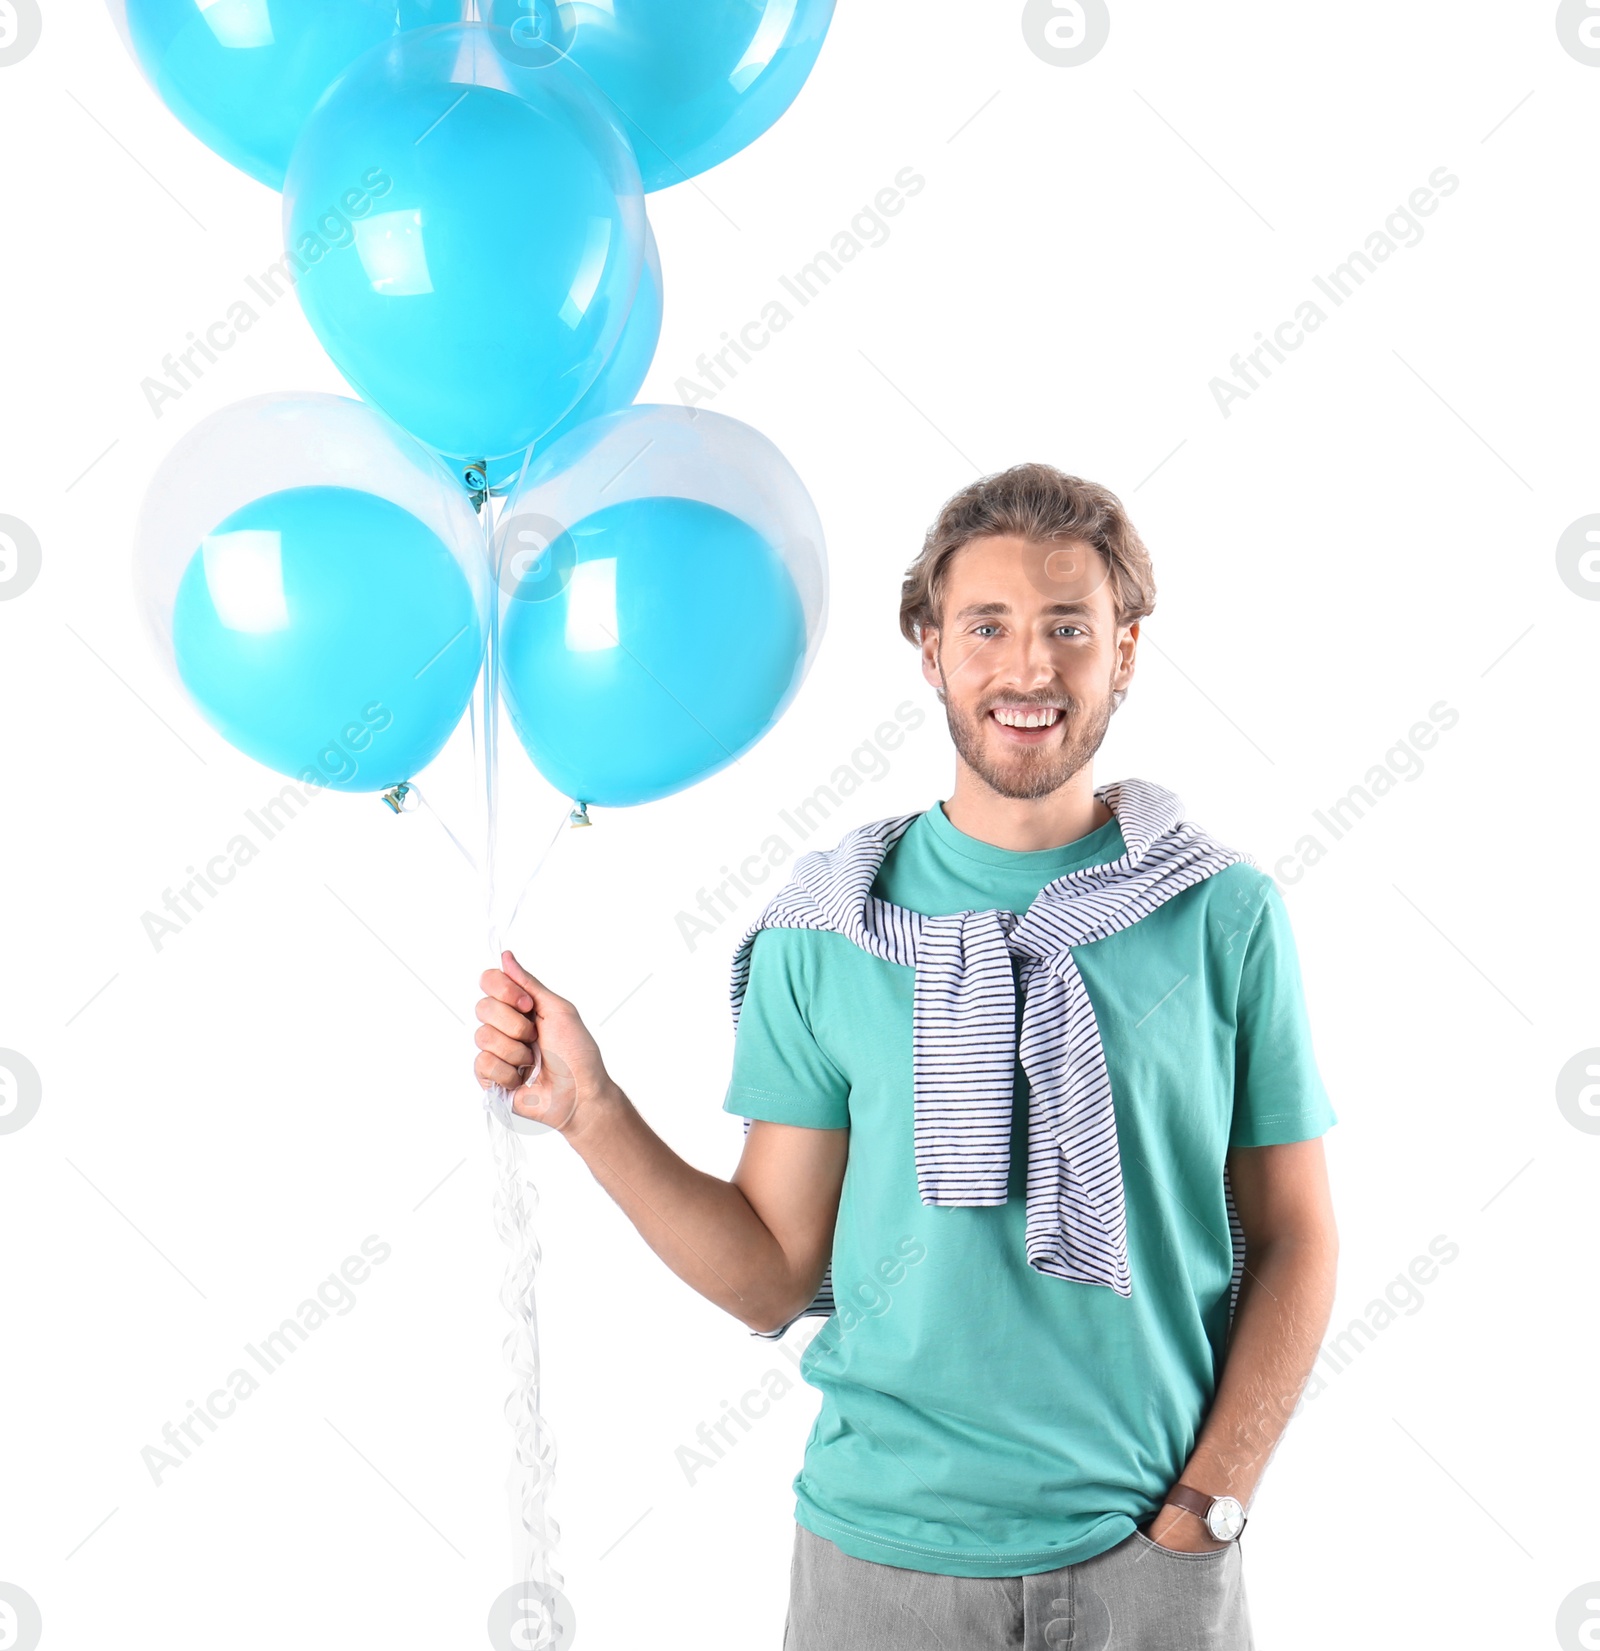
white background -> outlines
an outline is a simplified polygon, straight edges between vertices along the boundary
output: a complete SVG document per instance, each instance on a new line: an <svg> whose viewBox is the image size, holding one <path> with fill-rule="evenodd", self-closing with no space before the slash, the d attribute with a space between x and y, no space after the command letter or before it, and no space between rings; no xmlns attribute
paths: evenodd
<svg viewBox="0 0 1600 1651"><path fill-rule="evenodd" d="M1328 1140L1344 1237L1336 1331L1443 1234L1460 1255L1301 1412L1254 1505L1246 1572L1262 1648L1552 1643L1560 1602L1598 1573L1593 1216L1600 1143L1557 1109L1556 1073L1600 1037L1596 963L1594 708L1600 607L1560 581L1555 542L1574 519L1598 511L1595 302L1600 75L1561 49L1551 4L1114 4L1110 44L1084 67L1052 67L1028 50L1015 1L846 0L806 91L768 136L707 176L649 199L667 282L665 332L642 399L662 400L907 165L927 187L712 405L769 434L808 482L828 532L834 595L828 634L801 698L766 742L698 789L558 837L513 936L529 964L597 1023L608 1062L654 1126L693 1163L727 1174L741 1126L720 1108L731 1055L726 962L751 905L691 952L674 920L910 698L934 714L817 837L948 795L952 750L894 619L899 578L943 498L979 472L1045 459L1116 489L1152 548L1160 596L1095 777L1151 777L1268 870L1441 699L1460 716L1407 779L1285 891L1300 947L1317 1051L1341 1120ZM427 815L396 820L373 799L323 795L159 952L140 922L281 783L225 746L168 683L137 624L128 572L132 522L150 474L183 431L228 403L272 389L345 388L288 299L158 420L139 385L280 255L278 197L209 153L160 107L95 4L53 0L38 49L0 74L0 511L26 520L44 546L38 582L0 609L4 896L0 1036L43 1075L38 1116L0 1141L0 1577L40 1603L47 1648L475 1644L508 1573L499 1246L469 1027L484 950L480 885ZM817 1396L799 1384L692 1485L674 1452L785 1357L692 1294L659 1264L559 1140L530 1141L546 1256L540 1289L565 1581L583 1646L777 1647L783 1630L796 1472ZM371 1233L394 1251L332 1321L157 1487L140 1457ZM1222 415L1208 386L1443 165L1460 189L1259 391ZM520 880L556 832L566 804L507 750L507 879ZM480 829L464 729L425 786L459 832Z"/></svg>

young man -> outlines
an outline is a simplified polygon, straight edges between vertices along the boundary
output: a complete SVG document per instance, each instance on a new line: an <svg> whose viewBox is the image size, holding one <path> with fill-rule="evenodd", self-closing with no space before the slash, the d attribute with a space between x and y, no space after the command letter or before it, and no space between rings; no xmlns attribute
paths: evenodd
<svg viewBox="0 0 1600 1651"><path fill-rule="evenodd" d="M1246 1508L1306 1381L1331 1309L1337 1246L1320 1137L1335 1119L1313 1058L1295 949L1280 894L1266 874L1182 816L1176 796L1149 781L1095 787L1091 763L1133 676L1140 624L1155 602L1149 557L1113 494L1040 464L979 480L947 503L904 583L900 622L945 710L958 761L951 797L922 813L857 827L833 852L806 855L737 951L733 978L737 1036L727 1109L751 1121L731 1181L697 1171L662 1143L612 1080L576 1009L506 957L483 977L476 1077L517 1089L515 1110L558 1128L674 1272L759 1334L778 1334L805 1311L827 1316L800 1367L824 1397L799 1476L786 1651L1073 1646L1082 1651L1238 1651L1251 1645L1238 1539Z"/></svg>

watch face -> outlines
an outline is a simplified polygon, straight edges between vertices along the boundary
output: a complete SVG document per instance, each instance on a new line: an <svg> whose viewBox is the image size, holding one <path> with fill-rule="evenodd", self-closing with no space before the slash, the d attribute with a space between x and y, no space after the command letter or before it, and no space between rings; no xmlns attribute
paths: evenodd
<svg viewBox="0 0 1600 1651"><path fill-rule="evenodd" d="M1206 1520L1209 1532L1215 1540L1226 1542L1236 1540L1244 1527L1245 1515L1243 1507L1237 1499L1225 1496L1214 1499Z"/></svg>

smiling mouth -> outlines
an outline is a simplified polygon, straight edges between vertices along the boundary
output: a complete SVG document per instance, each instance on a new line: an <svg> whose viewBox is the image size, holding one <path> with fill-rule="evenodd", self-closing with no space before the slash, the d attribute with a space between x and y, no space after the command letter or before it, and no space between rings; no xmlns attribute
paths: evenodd
<svg viewBox="0 0 1600 1651"><path fill-rule="evenodd" d="M1027 743L1039 743L1045 738L1049 730L1064 720L1065 714L1062 708L1053 706L1001 706L993 708L987 713L988 719L1004 730L1006 738Z"/></svg>

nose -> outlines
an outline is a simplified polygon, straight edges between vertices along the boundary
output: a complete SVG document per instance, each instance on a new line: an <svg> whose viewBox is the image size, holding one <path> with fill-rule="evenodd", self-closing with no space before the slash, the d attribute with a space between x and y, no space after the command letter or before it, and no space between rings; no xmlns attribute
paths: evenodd
<svg viewBox="0 0 1600 1651"><path fill-rule="evenodd" d="M1019 629L1002 642L1003 653L997 663L996 679L1002 685L1023 693L1036 693L1049 686L1055 680L1056 670L1048 639L1034 631Z"/></svg>

